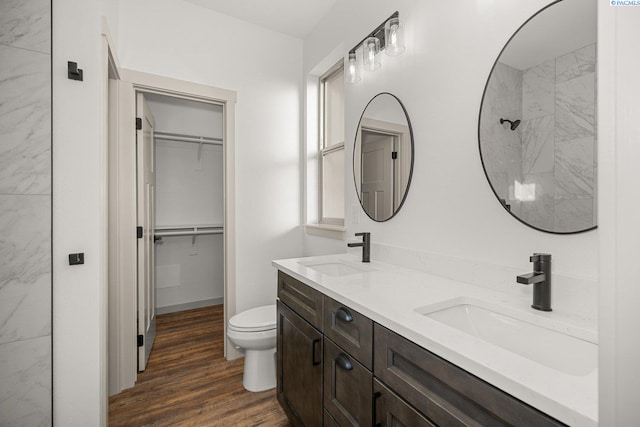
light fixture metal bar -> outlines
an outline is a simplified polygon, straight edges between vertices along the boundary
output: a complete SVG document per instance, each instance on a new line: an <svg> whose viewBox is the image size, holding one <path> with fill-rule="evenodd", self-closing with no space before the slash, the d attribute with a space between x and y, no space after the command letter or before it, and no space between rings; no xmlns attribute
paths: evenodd
<svg viewBox="0 0 640 427"><path fill-rule="evenodd" d="M357 49L361 46L366 39L370 37L377 37L380 41L380 50L384 49L386 45L385 34L385 26L386 22L393 18L399 17L399 13L400 12L396 11L384 21L370 33L367 35L357 44L348 52L351 53L355 53Z"/></svg>

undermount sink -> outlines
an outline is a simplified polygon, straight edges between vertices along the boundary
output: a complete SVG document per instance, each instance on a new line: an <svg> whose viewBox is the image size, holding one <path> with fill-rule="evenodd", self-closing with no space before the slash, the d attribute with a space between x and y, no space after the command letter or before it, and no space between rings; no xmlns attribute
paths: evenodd
<svg viewBox="0 0 640 427"><path fill-rule="evenodd" d="M345 276L353 274L358 274L370 271L364 268L360 268L352 265L340 262L332 261L330 262L317 262L313 263L305 262L301 262L300 264L317 271L323 274L331 276Z"/></svg>
<svg viewBox="0 0 640 427"><path fill-rule="evenodd" d="M596 343L564 333L535 323L535 316L528 318L517 318L505 313L503 308L468 298L457 298L443 303L417 308L416 312L486 342L558 371L575 376L585 376L597 369L598 348Z"/></svg>

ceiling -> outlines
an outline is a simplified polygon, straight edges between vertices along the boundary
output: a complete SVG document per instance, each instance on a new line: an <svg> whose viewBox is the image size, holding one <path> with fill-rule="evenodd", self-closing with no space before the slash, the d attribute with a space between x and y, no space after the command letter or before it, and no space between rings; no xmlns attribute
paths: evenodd
<svg viewBox="0 0 640 427"><path fill-rule="evenodd" d="M316 26L319 22L329 11L337 0L213 0L185 0L189 2L241 20L265 27L294 37L304 39Z"/></svg>

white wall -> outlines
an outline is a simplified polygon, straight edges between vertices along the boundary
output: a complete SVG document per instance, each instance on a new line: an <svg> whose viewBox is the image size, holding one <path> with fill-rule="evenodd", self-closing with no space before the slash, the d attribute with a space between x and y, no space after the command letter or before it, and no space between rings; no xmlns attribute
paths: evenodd
<svg viewBox="0 0 640 427"><path fill-rule="evenodd" d="M53 71L52 75L53 95L53 289L53 398L54 424L62 426L92 426L105 425L107 413L106 372L106 302L107 298L106 197L106 147L103 143L106 113L105 72L102 49L102 16L117 16L117 2L105 0L56 0L53 4ZM78 67L84 70L84 82L67 80L67 60L78 62ZM67 253L85 252L85 265L69 267Z"/></svg>
<svg viewBox="0 0 640 427"><path fill-rule="evenodd" d="M237 91L236 120L236 205L237 309L241 310L274 301L276 293L276 274L271 265L271 259L299 256L303 250L300 226L300 174L299 170L301 77L302 73L302 44L300 40L225 16L180 0L137 0L120 3L118 56L122 67Z"/></svg>
<svg viewBox="0 0 640 427"><path fill-rule="evenodd" d="M392 92L404 103L412 123L415 140L415 168L409 194L401 211L390 222L376 223L360 213L358 225L353 223L352 206L359 206L352 179L346 179L346 226L348 239L357 231L370 231L374 242L477 261L530 269L528 258L532 252L548 252L554 255L554 272L596 278L598 274L598 231L568 236L551 235L528 228L511 217L495 198L485 178L479 156L477 137L477 120L483 90L493 62L508 39L521 24L550 1L536 0L515 3L492 1L458 2L426 2L418 0L403 0L391 3L381 0L358 0L349 2L337 2L332 11L305 41L304 70L306 76L338 46L343 45L342 54L346 55L348 50L397 9L405 26L406 53L398 57L382 56L382 68L374 73L362 72L362 82L346 86L346 175L351 178L353 141L361 112L371 97L382 91ZM305 235L305 255L345 251L346 242Z"/></svg>
<svg viewBox="0 0 640 427"><path fill-rule="evenodd" d="M640 90L640 57L638 53L638 41L640 37L640 7L611 7L608 1L599 2L598 51L598 158L600 242L600 266L601 280L599 313L600 319L599 402L600 426L624 426L637 425L640 418L640 399L637 389L640 378L638 327L640 320L638 278L640 274L640 245L638 237L640 233L640 189L637 172L640 161L640 102L637 95Z"/></svg>

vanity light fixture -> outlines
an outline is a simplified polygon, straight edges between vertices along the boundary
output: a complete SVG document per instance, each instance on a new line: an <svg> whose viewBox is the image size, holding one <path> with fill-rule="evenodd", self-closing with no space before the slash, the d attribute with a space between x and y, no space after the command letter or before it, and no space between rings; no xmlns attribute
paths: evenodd
<svg viewBox="0 0 640 427"><path fill-rule="evenodd" d="M368 71L373 71L377 70L381 66L379 54L380 50L380 40L376 37L368 37L363 43L362 47L363 51L363 68Z"/></svg>
<svg viewBox="0 0 640 427"><path fill-rule="evenodd" d="M380 57L380 53L383 49L388 56L396 56L402 54L405 49L403 42L402 26L399 17L399 12L395 11L389 18L370 33L359 43L350 50L345 75L345 82L352 84L361 80L359 66L356 51L361 48L362 54L362 68L368 71L374 71L381 67Z"/></svg>
<svg viewBox="0 0 640 427"><path fill-rule="evenodd" d="M345 81L350 84L356 83L360 81L361 79L359 65L357 61L356 52L351 52L353 53L349 53L349 57L347 69L345 75Z"/></svg>
<svg viewBox="0 0 640 427"><path fill-rule="evenodd" d="M385 34L386 44L385 53L390 56L396 56L400 55L404 52L405 48L403 41L404 38L402 28L400 22L399 17L393 17L388 20L385 24Z"/></svg>

